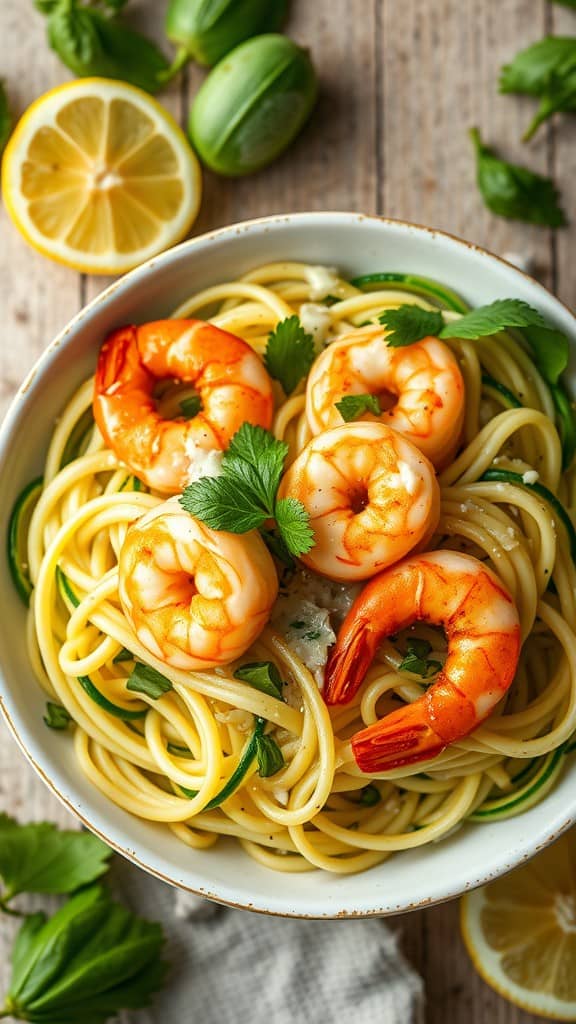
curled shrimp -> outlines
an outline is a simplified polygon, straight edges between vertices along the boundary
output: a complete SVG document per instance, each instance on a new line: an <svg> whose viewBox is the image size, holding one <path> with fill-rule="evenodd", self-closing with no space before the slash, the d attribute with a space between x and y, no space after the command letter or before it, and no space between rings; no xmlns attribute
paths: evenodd
<svg viewBox="0 0 576 1024"><path fill-rule="evenodd" d="M145 648L168 665L185 670L197 670L231 662L242 655L257 637L268 620L279 587L273 560L259 534L255 531L240 535L214 531L185 512L175 496L159 505L129 527L119 557L119 594L123 610L137 637Z"/></svg>
<svg viewBox="0 0 576 1024"><path fill-rule="evenodd" d="M383 412L379 415L364 413L364 420L378 420L399 432L423 452L437 468L442 468L452 459L459 445L464 417L464 383L457 361L446 344L432 336L408 346L396 348L385 344L385 330L378 326L368 326L353 331L328 346L315 361L309 374L306 393L306 415L311 431L315 434L342 423L342 416L335 403L348 395L369 393L379 397Z"/></svg>
<svg viewBox="0 0 576 1024"><path fill-rule="evenodd" d="M130 469L150 487L163 494L179 493L190 481L204 474L201 467L209 454L226 448L232 436L245 421L269 429L272 421L273 401L271 381L260 359L243 340L201 320L162 320L141 325L123 327L111 334L101 347L96 374L93 406L96 422L107 444ZM165 377L193 384L202 402L200 411L190 419L165 420L158 413L153 392L156 383Z"/></svg>
<svg viewBox="0 0 576 1024"><path fill-rule="evenodd" d="M439 489L432 466L417 448L395 431L379 423L355 422L321 433L311 440L287 471L280 486L279 497L299 499L308 511L316 540L309 553L300 557L307 566L335 580L349 581L366 579L403 557L417 545L425 543L433 533L439 518Z"/></svg>
<svg viewBox="0 0 576 1024"><path fill-rule="evenodd" d="M328 704L348 703L359 688L382 639L419 621L445 627L449 652L444 667L424 695L352 736L352 750L359 768L366 773L380 772L436 757L449 744L466 736L488 717L513 681L520 650L520 623L514 602L497 576L477 558L442 549L406 559L369 582L352 606L330 654L326 671L325 698Z"/></svg>

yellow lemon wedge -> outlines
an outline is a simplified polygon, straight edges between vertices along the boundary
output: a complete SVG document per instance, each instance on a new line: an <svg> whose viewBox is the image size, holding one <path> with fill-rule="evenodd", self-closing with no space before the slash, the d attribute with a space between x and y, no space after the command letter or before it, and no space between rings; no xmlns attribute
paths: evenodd
<svg viewBox="0 0 576 1024"><path fill-rule="evenodd" d="M187 233L197 214L201 195L201 175L199 163L180 128L169 114L145 92L126 83L96 78L76 80L51 90L34 102L21 118L5 150L2 169L2 193L8 213L27 241L43 254L85 273L120 274L176 243Z"/></svg>
<svg viewBox="0 0 576 1024"><path fill-rule="evenodd" d="M527 864L508 875L463 897L461 901L461 924L464 941L474 965L487 984L519 1007L546 1018L567 1021L576 1021L576 833L572 831Z"/></svg>

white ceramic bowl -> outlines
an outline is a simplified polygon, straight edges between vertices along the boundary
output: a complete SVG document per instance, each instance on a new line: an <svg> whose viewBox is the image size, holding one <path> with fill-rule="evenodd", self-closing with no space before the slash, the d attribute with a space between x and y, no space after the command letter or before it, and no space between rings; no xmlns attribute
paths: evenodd
<svg viewBox="0 0 576 1024"><path fill-rule="evenodd" d="M493 878L536 853L576 820L576 768L566 772L551 794L524 815L496 824L467 826L438 844L397 855L384 864L359 875L341 877L317 872L283 876L258 865L231 842L220 842L214 850L192 851L163 828L134 818L107 800L78 772L70 739L47 729L43 723L44 698L29 669L24 639L25 611L14 592L5 562L0 577L0 701L9 725L21 749L52 791L91 829L135 863L168 882L228 904L274 914L316 917L385 915L444 900ZM99 344L108 331L122 324L164 316L191 292L238 275L267 261L294 260L337 265L346 276L385 270L410 271L444 281L476 306L499 297L520 297L535 306L571 338L573 361L576 365L576 319L539 284L495 256L445 234L402 223L346 213L313 213L272 217L233 226L193 239L154 259L121 279L80 312L45 351L18 393L0 432L0 535L4 538L12 502L26 483L41 472L46 445L56 416L75 388L94 368ZM576 385L576 370L573 364L571 382Z"/></svg>

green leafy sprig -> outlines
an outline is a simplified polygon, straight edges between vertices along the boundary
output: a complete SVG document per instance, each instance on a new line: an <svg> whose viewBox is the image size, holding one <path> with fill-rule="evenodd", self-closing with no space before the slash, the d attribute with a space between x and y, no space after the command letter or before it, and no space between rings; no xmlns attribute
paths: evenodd
<svg viewBox="0 0 576 1024"><path fill-rule="evenodd" d="M552 179L533 172L528 168L507 162L499 158L494 151L482 142L478 129L474 128L469 132L476 151L476 172L478 188L488 209L499 216L532 224L557 228L567 225L566 216L560 204L559 193Z"/></svg>
<svg viewBox="0 0 576 1024"><path fill-rule="evenodd" d="M288 448L286 444L275 439L271 433L258 426L244 423L233 437L222 459L222 472L220 476L202 478L189 485L179 500L183 508L212 529L240 534L255 529L261 529L269 519L274 519L282 542L290 556L298 556L309 551L313 543L313 533L309 523L309 515L302 503L293 498L276 498Z"/></svg>
<svg viewBox="0 0 576 1024"><path fill-rule="evenodd" d="M556 112L576 112L576 37L562 37L548 36L516 54L511 64L506 65L501 69L500 88L501 93L515 93L524 94L539 98L540 102L537 112L523 137L524 141L531 139L541 124Z"/></svg>
<svg viewBox="0 0 576 1024"><path fill-rule="evenodd" d="M380 402L377 395L360 393L362 394L352 394L346 395L339 400L335 404L345 422L350 422L368 412L378 416L382 413Z"/></svg>
<svg viewBox="0 0 576 1024"><path fill-rule="evenodd" d="M276 328L269 336L264 356L264 363L271 377L279 381L286 395L290 395L295 389L299 383L308 373L315 358L315 348L312 336L305 332L298 316L294 315L278 323Z"/></svg>
<svg viewBox="0 0 576 1024"><path fill-rule="evenodd" d="M432 650L432 646L427 640L418 638L413 638L408 640L406 646L407 652L399 666L399 671L405 671L426 678L436 674L443 666L438 660L429 660L427 656Z"/></svg>

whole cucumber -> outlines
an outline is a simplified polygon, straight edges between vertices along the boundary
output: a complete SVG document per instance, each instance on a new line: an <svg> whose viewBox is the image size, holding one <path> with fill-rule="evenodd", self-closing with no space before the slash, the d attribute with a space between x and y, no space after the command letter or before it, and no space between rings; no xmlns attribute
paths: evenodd
<svg viewBox="0 0 576 1024"><path fill-rule="evenodd" d="M189 132L191 140L203 162L214 171L227 176L239 176L251 173L270 163L289 145L301 129L311 112L317 96L317 78L308 53L283 35L270 34L256 37L238 46L210 72L197 94L190 113Z"/></svg>
<svg viewBox="0 0 576 1024"><path fill-rule="evenodd" d="M200 64L212 66L240 43L258 34L278 31L286 15L287 0L170 0L165 22L166 34L171 41L184 46L190 55Z"/></svg>

